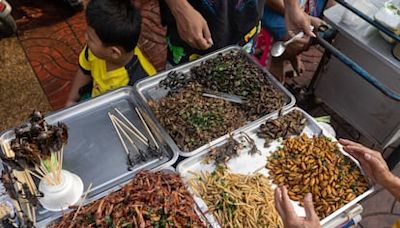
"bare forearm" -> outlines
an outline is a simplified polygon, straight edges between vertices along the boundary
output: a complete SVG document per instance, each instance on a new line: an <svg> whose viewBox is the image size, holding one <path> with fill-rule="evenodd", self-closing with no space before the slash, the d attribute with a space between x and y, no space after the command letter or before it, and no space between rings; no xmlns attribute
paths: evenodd
<svg viewBox="0 0 400 228"><path fill-rule="evenodd" d="M300 7L298 0L282 0L284 1L284 5L288 7Z"/></svg>
<svg viewBox="0 0 400 228"><path fill-rule="evenodd" d="M389 179L382 184L384 188L388 190L396 199L398 201L400 201L400 178L392 174Z"/></svg>
<svg viewBox="0 0 400 228"><path fill-rule="evenodd" d="M78 69L72 85L71 90L69 94L68 101L78 101L80 97L79 94L79 89L91 81L91 77L88 77L90 76L84 74L81 69Z"/></svg>
<svg viewBox="0 0 400 228"><path fill-rule="evenodd" d="M190 7L190 4L186 1L188 0L165 0L166 3L171 11L171 12L176 18L177 14L182 13L182 11L184 11L186 7Z"/></svg>
<svg viewBox="0 0 400 228"><path fill-rule="evenodd" d="M284 15L285 11L284 0L267 0L266 3L267 6L273 10L279 13L280 14Z"/></svg>

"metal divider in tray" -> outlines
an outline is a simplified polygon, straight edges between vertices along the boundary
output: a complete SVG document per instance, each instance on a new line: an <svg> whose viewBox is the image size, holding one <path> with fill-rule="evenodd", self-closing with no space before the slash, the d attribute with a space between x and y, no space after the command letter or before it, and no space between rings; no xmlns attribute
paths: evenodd
<svg viewBox="0 0 400 228"><path fill-rule="evenodd" d="M128 171L128 166L127 155L107 113L115 113L115 108L119 110L122 114L148 138L146 131L135 110L138 104L132 87L123 87L87 101L72 107L49 114L45 119L50 124L54 124L58 122L63 122L68 126L69 136L68 142L65 147L63 169L70 171L78 175L83 180L85 190L92 183L92 187L85 201L85 204L93 201L115 190L120 188L120 185L132 179L136 173L143 169L152 170L159 170L172 165L178 159L178 154L169 148L162 137L156 137L162 151L165 156L161 158L155 158L135 165ZM37 210L37 220L38 224L45 224L58 218L63 214L60 212L51 212L39 207ZM1 145L8 143L15 137L12 129L3 133L0 137ZM134 142L138 145L145 146L139 142ZM134 138L132 136L132 140L139 140Z"/></svg>
<svg viewBox="0 0 400 228"><path fill-rule="evenodd" d="M267 71L260 65L249 55L243 51L241 47L237 46L230 46L200 58L194 61L163 72L155 76L144 79L135 84L135 92L137 92L144 109L149 112L149 114L154 120L160 130L165 137L167 141L174 150L178 151L179 155L186 157L192 157L208 147L208 145L212 145L226 139L227 134L213 140L206 145L203 145L191 151L182 151L177 145L168 133L168 132L157 119L154 113L148 104L149 100L157 101L168 95L168 90L159 86L160 81L166 78L170 72L179 72L185 74L189 74L191 69L210 59L216 58L220 54L224 54L232 52L239 52L244 53L248 61L261 70L266 73L268 79L275 89L281 92L284 96L286 101L281 110L285 110L294 106L295 104L295 97L280 83ZM266 116L271 116L279 112L277 110L269 114Z"/></svg>
<svg viewBox="0 0 400 228"><path fill-rule="evenodd" d="M249 146L242 149L239 156L228 161L227 166L229 172L247 175L249 174L260 173L266 176L269 176L267 167L265 167L267 163L267 158L270 154L278 149L282 144L282 140L278 140L272 141L268 147L264 147L265 140L258 137L257 132L261 124L265 123L266 120L272 120L278 118L277 114L269 117L265 117L237 131L233 132L233 138L240 142L245 140L239 140L243 137L242 133L246 133L255 143L261 154L248 155ZM181 175L185 182L189 181L192 177L194 173L205 172L210 172L214 171L216 167L213 163L207 164L204 161L205 157L210 151L210 147L207 147L194 156L187 159L179 163L177 167L177 172ZM331 139L336 141L330 134L320 127L314 118L299 108L293 107L283 112L284 115L294 110L297 110L303 113L307 121L306 125L302 133L306 133L309 137L315 135L319 136L322 134ZM369 195L375 190L370 184L369 189L344 206L332 213L320 221L322 226L342 213ZM194 196L196 202L212 227L220 227L213 215L209 213L205 202L200 197L196 196L190 186L187 186ZM304 209L299 206L297 202L291 201L294 207L296 212L300 217L305 215ZM227 140L222 140L211 147L215 148L223 145ZM358 167L360 167L358 162L354 158L350 157ZM272 188L276 188L276 185L271 183ZM349 155L341 149L340 149L343 154Z"/></svg>

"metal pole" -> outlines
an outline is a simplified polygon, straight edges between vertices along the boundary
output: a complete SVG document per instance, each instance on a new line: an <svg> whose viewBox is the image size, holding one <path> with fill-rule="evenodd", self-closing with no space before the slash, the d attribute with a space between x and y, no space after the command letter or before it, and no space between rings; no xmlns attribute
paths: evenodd
<svg viewBox="0 0 400 228"><path fill-rule="evenodd" d="M399 101L400 101L400 95L392 90L390 89L376 78L370 74L360 66L344 54L338 50L325 40L317 34L317 38L320 44L324 47L326 51L328 51L342 62L348 66L355 72L358 74L369 83L385 95L394 100Z"/></svg>
<svg viewBox="0 0 400 228"><path fill-rule="evenodd" d="M343 0L334 0L340 4L344 7L351 11L378 29L398 42L400 42L400 36L397 35L392 31L386 27L379 23L375 21L368 16L363 13L349 4Z"/></svg>

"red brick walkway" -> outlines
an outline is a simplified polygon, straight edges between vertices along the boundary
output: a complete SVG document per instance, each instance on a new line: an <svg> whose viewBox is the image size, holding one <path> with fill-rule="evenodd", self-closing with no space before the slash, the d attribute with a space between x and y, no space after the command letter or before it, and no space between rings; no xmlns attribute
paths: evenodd
<svg viewBox="0 0 400 228"><path fill-rule="evenodd" d="M14 10L13 14L17 21L19 28L18 37L49 101L53 109L58 109L63 107L67 98L71 85L77 69L77 63L78 55L85 42L84 34L86 29L86 25L83 11L74 11L61 0L17 0L12 2ZM165 37L165 31L160 24L158 0L134 0L140 8L143 17L142 22L142 30L139 42L141 49L157 69L163 68L166 54ZM151 50L158 50L156 53Z"/></svg>
<svg viewBox="0 0 400 228"><path fill-rule="evenodd" d="M17 21L19 28L18 36L29 60L53 109L58 109L64 106L71 85L71 81L77 70L77 57L79 52L82 47L84 39L85 23L84 17L82 12L75 12L62 3L62 1L55 1L35 0L33 1L20 0L13 2Z"/></svg>

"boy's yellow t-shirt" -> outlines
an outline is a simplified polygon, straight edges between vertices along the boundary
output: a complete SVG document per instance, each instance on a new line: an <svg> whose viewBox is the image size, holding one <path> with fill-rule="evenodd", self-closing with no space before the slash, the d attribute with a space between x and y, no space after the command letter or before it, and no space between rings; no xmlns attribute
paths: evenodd
<svg viewBox="0 0 400 228"><path fill-rule="evenodd" d="M81 52L79 56L79 65L82 70L86 75L90 75L93 80L93 85L92 89L91 96L94 97L111 90L124 86L128 85L132 85L140 79L156 74L156 70L153 66L142 53L138 47L135 47L134 52L134 56L130 62L123 67L118 68L107 72L106 61L102 59L96 57L90 50L86 45L85 47Z"/></svg>

